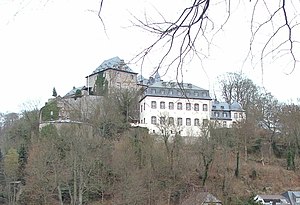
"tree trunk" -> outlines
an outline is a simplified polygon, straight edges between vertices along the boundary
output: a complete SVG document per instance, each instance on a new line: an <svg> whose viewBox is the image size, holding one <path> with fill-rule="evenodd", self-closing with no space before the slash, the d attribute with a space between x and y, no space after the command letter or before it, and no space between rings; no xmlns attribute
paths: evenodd
<svg viewBox="0 0 300 205"><path fill-rule="evenodd" d="M74 159L73 170L73 205L76 205L77 201L77 169L76 171L77 166L76 159Z"/></svg>
<svg viewBox="0 0 300 205"><path fill-rule="evenodd" d="M239 158L240 158L239 154L239 150L238 149L236 156L236 163L235 176L238 177L239 175Z"/></svg>
<svg viewBox="0 0 300 205"><path fill-rule="evenodd" d="M58 192L59 204L62 205L63 205L62 194L61 189L59 184L57 187Z"/></svg>
<svg viewBox="0 0 300 205"><path fill-rule="evenodd" d="M82 205L83 201L83 190L84 186L83 177L83 171L81 166L79 173L79 185L78 190L79 188L78 193L78 205Z"/></svg>
<svg viewBox="0 0 300 205"><path fill-rule="evenodd" d="M68 190L71 202L71 203L69 204L74 205L74 201L73 196L71 190L70 186L69 188L68 186Z"/></svg>
<svg viewBox="0 0 300 205"><path fill-rule="evenodd" d="M207 159L207 158L204 154L203 156L204 168L204 172L203 176L202 185L204 188L207 179L208 177L209 167L213 160L212 158Z"/></svg>

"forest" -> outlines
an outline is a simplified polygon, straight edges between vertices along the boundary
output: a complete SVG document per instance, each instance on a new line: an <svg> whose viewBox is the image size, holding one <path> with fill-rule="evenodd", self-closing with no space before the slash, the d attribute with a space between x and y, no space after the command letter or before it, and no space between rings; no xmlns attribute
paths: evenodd
<svg viewBox="0 0 300 205"><path fill-rule="evenodd" d="M111 95L105 95L102 102L94 105L93 115L81 123L65 123L59 126L50 124L41 128L39 124L41 108L31 105L20 113L1 113L0 128L0 204L63 204L78 205L86 204L97 205L128 205L179 205L193 192L208 191L218 198L226 205L256 204L252 199L255 194L279 194L289 190L299 189L300 123L300 106L298 102L280 102L270 93L263 88L255 85L253 81L239 73L227 73L218 77L221 93L220 100L230 103L237 100L246 112L247 119L232 128L216 128L214 121L203 127L203 135L189 140L179 135L171 136L150 135L145 128L131 127L128 120L126 109L129 102L134 111L135 101ZM80 120L80 116L75 109L73 114Z"/></svg>

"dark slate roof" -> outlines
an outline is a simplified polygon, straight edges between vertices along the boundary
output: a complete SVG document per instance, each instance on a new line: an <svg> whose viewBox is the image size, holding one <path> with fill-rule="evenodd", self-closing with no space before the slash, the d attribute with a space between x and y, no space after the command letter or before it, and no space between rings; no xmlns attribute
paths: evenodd
<svg viewBox="0 0 300 205"><path fill-rule="evenodd" d="M74 86L72 90L67 93L64 97L71 97L75 95L77 90L82 90L86 87L84 86L76 87Z"/></svg>
<svg viewBox="0 0 300 205"><path fill-rule="evenodd" d="M288 191L282 194L282 195L287 198L291 205L296 205L296 201L295 203L296 198L300 198L300 191Z"/></svg>
<svg viewBox="0 0 300 205"><path fill-rule="evenodd" d="M159 81L155 81L155 78L153 82L152 80L152 84L148 84L148 85L144 92L144 96L168 97L181 98L200 99L204 99L211 100L211 98L209 95L209 91L189 83L166 82L165 82L161 80Z"/></svg>
<svg viewBox="0 0 300 205"><path fill-rule="evenodd" d="M149 81L149 80L145 78L141 75L138 75L137 78L137 84L143 85L147 85Z"/></svg>
<svg viewBox="0 0 300 205"><path fill-rule="evenodd" d="M221 201L214 196L208 192L201 192L195 193L195 192L190 195L192 196L190 196L182 202L182 205L195 205L212 204L216 204L221 205L222 203Z"/></svg>
<svg viewBox="0 0 300 205"><path fill-rule="evenodd" d="M230 109L230 107L228 103L224 102L220 102L216 100L215 99L212 103L212 110L222 110L229 111Z"/></svg>
<svg viewBox="0 0 300 205"><path fill-rule="evenodd" d="M212 110L216 110L217 112L217 110L232 111L244 111L241 105L237 102L233 102L232 104L228 104L227 102L220 102L216 100L215 99L212 103Z"/></svg>
<svg viewBox="0 0 300 205"><path fill-rule="evenodd" d="M284 196L280 195L259 195L265 202L268 201L276 201L274 200L279 201L283 199L286 199Z"/></svg>
<svg viewBox="0 0 300 205"><path fill-rule="evenodd" d="M236 102L233 102L230 106L231 110L238 111L243 111L243 109L241 105L240 103L239 105L239 103L235 101Z"/></svg>
<svg viewBox="0 0 300 205"><path fill-rule="evenodd" d="M121 59L117 56L110 59L103 61L102 64L93 71L93 74L96 73L109 69L116 69L125 71L129 72L133 72L133 71L128 65L123 62L125 61Z"/></svg>

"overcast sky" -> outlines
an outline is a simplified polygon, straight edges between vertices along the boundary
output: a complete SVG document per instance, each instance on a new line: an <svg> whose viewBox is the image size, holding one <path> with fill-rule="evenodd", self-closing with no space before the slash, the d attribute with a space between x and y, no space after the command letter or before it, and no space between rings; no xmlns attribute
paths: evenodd
<svg viewBox="0 0 300 205"><path fill-rule="evenodd" d="M183 6L170 0L159 1L155 0L128 0L124 1L110 0L104 2L102 15L106 28L106 32L97 15L99 7L99 0L13 0L0 0L0 83L1 89L0 112L18 112L24 109L24 104L37 104L41 106L51 97L53 87L55 87L59 95L63 96L74 86L80 86L85 85L85 76L90 74L105 60L117 56L127 61L131 59L143 48L151 42L152 37L136 28L130 27L131 13L139 16L157 9L171 17ZM248 49L250 33L246 19L248 14L242 5L239 10L233 10L233 16L224 29L215 39L207 58L202 61L202 69L200 61L196 59L184 67L184 80L211 91L218 90L215 85L217 76L229 72L242 71L258 85L262 85L281 101L295 100L299 95L296 89L300 84L300 72L296 69L292 74L286 75L287 71L280 63L268 60L265 64L262 82L262 71L258 66L254 68L246 63L242 68ZM156 65L150 60L142 71L145 77L151 74ZM141 72L139 64L129 66L136 72ZM163 77L166 80L173 80L174 74L170 73Z"/></svg>

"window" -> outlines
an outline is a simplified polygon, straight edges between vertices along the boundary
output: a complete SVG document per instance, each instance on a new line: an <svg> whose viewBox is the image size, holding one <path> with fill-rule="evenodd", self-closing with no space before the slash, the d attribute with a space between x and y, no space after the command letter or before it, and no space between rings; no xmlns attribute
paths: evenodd
<svg viewBox="0 0 300 205"><path fill-rule="evenodd" d="M238 118L238 114L236 113L234 113L234 118L237 119Z"/></svg>
<svg viewBox="0 0 300 205"><path fill-rule="evenodd" d="M156 93L156 89L151 89L151 93L154 94Z"/></svg>
<svg viewBox="0 0 300 205"><path fill-rule="evenodd" d="M208 111L208 107L207 104L203 104L203 111Z"/></svg>
<svg viewBox="0 0 300 205"><path fill-rule="evenodd" d="M165 94L165 90L163 89L161 89L161 94Z"/></svg>
<svg viewBox="0 0 300 205"><path fill-rule="evenodd" d="M151 124L156 124L156 118L157 117L153 116L151 118Z"/></svg>
<svg viewBox="0 0 300 205"><path fill-rule="evenodd" d="M177 118L177 124L178 126L182 126L182 118Z"/></svg>
<svg viewBox="0 0 300 205"><path fill-rule="evenodd" d="M143 105L141 105L141 113L143 110Z"/></svg>
<svg viewBox="0 0 300 205"><path fill-rule="evenodd" d="M151 107L152 109L156 109L156 101L151 101Z"/></svg>
<svg viewBox="0 0 300 205"><path fill-rule="evenodd" d="M229 113L224 112L223 115L224 118L227 118L228 114Z"/></svg>
<svg viewBox="0 0 300 205"><path fill-rule="evenodd" d="M191 103L186 103L186 110L191 110Z"/></svg>
<svg viewBox="0 0 300 205"><path fill-rule="evenodd" d="M199 111L199 104L197 103L194 104L194 109L195 111Z"/></svg>
<svg viewBox="0 0 300 205"><path fill-rule="evenodd" d="M173 95L173 90L169 90L169 95Z"/></svg>
<svg viewBox="0 0 300 205"><path fill-rule="evenodd" d="M173 102L169 102L169 109L172 110L174 109L174 103Z"/></svg>
<svg viewBox="0 0 300 205"><path fill-rule="evenodd" d="M214 112L214 116L217 117L219 117L219 112Z"/></svg>
<svg viewBox="0 0 300 205"><path fill-rule="evenodd" d="M165 117L160 117L160 124L163 125L165 124Z"/></svg>
<svg viewBox="0 0 300 205"><path fill-rule="evenodd" d="M197 91L195 91L194 94L195 96L199 96L199 92Z"/></svg>
<svg viewBox="0 0 300 205"><path fill-rule="evenodd" d="M239 113L239 118L243 118L243 117L242 113Z"/></svg>
<svg viewBox="0 0 300 205"><path fill-rule="evenodd" d="M161 101L163 102L160 102L160 109L165 109L165 102Z"/></svg>
<svg viewBox="0 0 300 205"><path fill-rule="evenodd" d="M145 109L145 102L144 104L144 111Z"/></svg>
<svg viewBox="0 0 300 205"><path fill-rule="evenodd" d="M223 121L223 127L227 127L227 122L225 121Z"/></svg>
<svg viewBox="0 0 300 205"><path fill-rule="evenodd" d="M191 118L186 118L186 126L191 126Z"/></svg>
<svg viewBox="0 0 300 205"><path fill-rule="evenodd" d="M209 124L209 120L207 119L203 119L203 122L202 123L204 127L207 127Z"/></svg>
<svg viewBox="0 0 300 205"><path fill-rule="evenodd" d="M182 103L180 102L178 103L177 104L177 110L182 110Z"/></svg>
<svg viewBox="0 0 300 205"><path fill-rule="evenodd" d="M196 118L194 120L194 126L199 126L200 124L199 125L199 120L200 119Z"/></svg>
<svg viewBox="0 0 300 205"><path fill-rule="evenodd" d="M221 106L221 109L224 109L224 106Z"/></svg>
<svg viewBox="0 0 300 205"><path fill-rule="evenodd" d="M202 96L206 97L207 96L207 92L202 92Z"/></svg>
<svg viewBox="0 0 300 205"><path fill-rule="evenodd" d="M133 80L134 79L134 75L131 75L131 79Z"/></svg>
<svg viewBox="0 0 300 205"><path fill-rule="evenodd" d="M174 118L173 117L169 117L168 119L169 123L169 125L174 125Z"/></svg>

